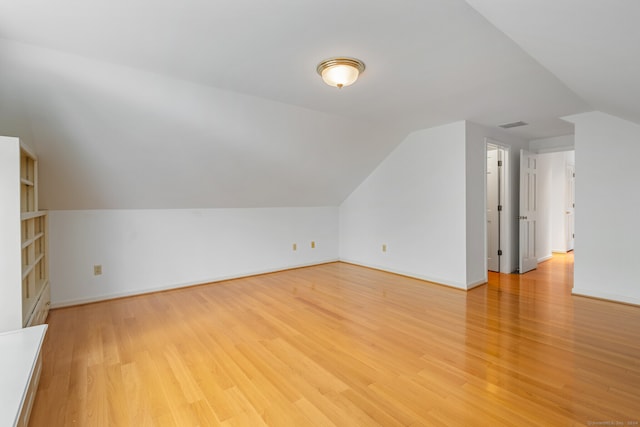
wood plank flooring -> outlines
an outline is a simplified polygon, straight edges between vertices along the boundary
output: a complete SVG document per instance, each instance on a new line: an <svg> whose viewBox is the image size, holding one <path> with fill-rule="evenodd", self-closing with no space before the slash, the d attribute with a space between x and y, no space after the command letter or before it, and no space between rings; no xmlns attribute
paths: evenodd
<svg viewBox="0 0 640 427"><path fill-rule="evenodd" d="M343 263L336 263L52 311L48 321L50 327L44 346L44 367L30 426L418 426L637 425L640 420L640 307L570 296L573 262L572 254L556 257L525 276L490 274L490 284L466 292Z"/></svg>

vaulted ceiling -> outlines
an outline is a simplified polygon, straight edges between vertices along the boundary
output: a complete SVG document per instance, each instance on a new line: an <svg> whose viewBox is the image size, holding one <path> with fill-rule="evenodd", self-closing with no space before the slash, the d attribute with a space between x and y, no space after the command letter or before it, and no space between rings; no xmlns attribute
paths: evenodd
<svg viewBox="0 0 640 427"><path fill-rule="evenodd" d="M414 130L466 119L491 127L521 119L531 125L509 131L528 139L571 133L572 128L559 117L599 108L638 121L640 109L637 104L637 56L623 48L638 46L638 10L633 1L613 0L605 12L577 1L401 0L392 2L353 0L276 0L268 2L241 0L93 0L1 0L0 5L0 134L18 135L35 146L41 158L42 206L51 209L244 207L338 205L406 135ZM341 90L325 86L314 71L318 61L337 55L356 56L366 63L367 69L355 85ZM619 33L609 34L601 27L602 22ZM624 25L612 25L616 17L624 20ZM609 43L627 42L607 50ZM555 3L567 3L573 7L561 8ZM620 90L631 81L630 92Z"/></svg>
<svg viewBox="0 0 640 427"><path fill-rule="evenodd" d="M640 1L634 0L587 1L581 0L469 0L467 1L492 23L522 47L528 54L556 76L593 108L640 124Z"/></svg>

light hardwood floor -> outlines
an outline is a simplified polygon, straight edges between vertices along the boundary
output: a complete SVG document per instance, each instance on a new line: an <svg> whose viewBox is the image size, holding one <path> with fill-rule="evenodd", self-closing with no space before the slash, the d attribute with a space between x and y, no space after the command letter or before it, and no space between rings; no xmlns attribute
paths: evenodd
<svg viewBox="0 0 640 427"><path fill-rule="evenodd" d="M490 284L465 292L343 263L337 263L52 311L48 321L50 327L44 347L43 372L30 426L302 426L309 425L332 426L455 426L598 425L636 425L640 418L640 307L570 296L574 258L567 254L541 264L538 270L522 276L490 274Z"/></svg>

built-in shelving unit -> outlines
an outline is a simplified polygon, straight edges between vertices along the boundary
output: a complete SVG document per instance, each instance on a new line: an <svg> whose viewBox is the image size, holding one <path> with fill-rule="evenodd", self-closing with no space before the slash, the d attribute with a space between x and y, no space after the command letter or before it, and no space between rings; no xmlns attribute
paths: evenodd
<svg viewBox="0 0 640 427"><path fill-rule="evenodd" d="M0 137L0 168L0 199L2 203L0 229L3 233L3 241L0 245L0 252L2 256L0 268L0 293L3 297L0 303L0 332L45 323L50 305L50 294L48 272L47 212L38 210L38 159L34 152L16 138Z"/></svg>
<svg viewBox="0 0 640 427"><path fill-rule="evenodd" d="M44 323L47 316L50 304L47 257L47 212L38 210L38 161L36 155L22 143L20 149L20 180L22 257L22 282L23 326L31 326Z"/></svg>

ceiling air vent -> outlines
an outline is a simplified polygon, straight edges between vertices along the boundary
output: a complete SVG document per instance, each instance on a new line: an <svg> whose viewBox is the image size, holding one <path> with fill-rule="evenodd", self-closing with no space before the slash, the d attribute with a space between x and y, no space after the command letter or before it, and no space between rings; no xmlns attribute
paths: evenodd
<svg viewBox="0 0 640 427"><path fill-rule="evenodd" d="M499 127L506 129L517 127L524 126L528 125L528 123L522 121L519 121L515 122L499 125Z"/></svg>

